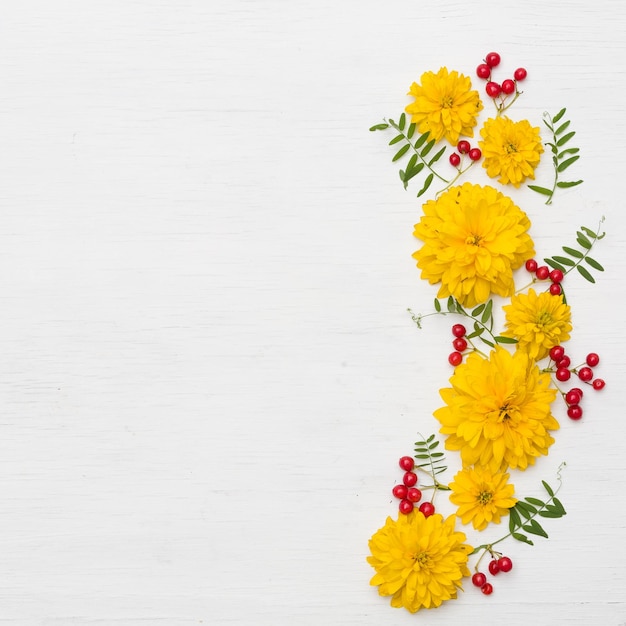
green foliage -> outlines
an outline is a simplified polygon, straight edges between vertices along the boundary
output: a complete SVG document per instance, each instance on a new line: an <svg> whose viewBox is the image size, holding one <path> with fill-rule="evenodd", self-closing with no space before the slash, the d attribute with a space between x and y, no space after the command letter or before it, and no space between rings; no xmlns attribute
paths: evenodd
<svg viewBox="0 0 626 626"><path fill-rule="evenodd" d="M571 147L563 147L577 134L570 129L570 121L561 121L566 112L566 108L562 108L553 118L546 112L543 117L543 121L545 125L552 133L552 142L545 142L545 145L549 147L552 154L552 161L554 169L554 181L552 189L536 185L528 185L529 188L543 195L547 196L546 204L551 204L553 196L557 188L569 188L582 184L583 180L567 181L559 180L559 175L562 173L580 158L579 152L579 148Z"/></svg>
<svg viewBox="0 0 626 626"><path fill-rule="evenodd" d="M440 444L435 438L434 433L425 440L415 442L415 459L417 460L416 467L430 473L434 480L436 475L442 473L447 470L447 466L442 464L445 462L444 453L437 450Z"/></svg>

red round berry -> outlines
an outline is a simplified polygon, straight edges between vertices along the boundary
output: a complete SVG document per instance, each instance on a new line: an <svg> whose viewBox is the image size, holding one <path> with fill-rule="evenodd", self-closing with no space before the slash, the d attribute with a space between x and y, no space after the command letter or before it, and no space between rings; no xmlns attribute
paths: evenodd
<svg viewBox="0 0 626 626"><path fill-rule="evenodd" d="M573 420L578 420L582 418L583 412L582 408L578 404L574 404L569 406L567 410L568 417Z"/></svg>
<svg viewBox="0 0 626 626"><path fill-rule="evenodd" d="M548 266L543 265L545 266L539 266L536 270L535 274L538 280L546 280L549 276L550 271L548 267Z"/></svg>
<svg viewBox="0 0 626 626"><path fill-rule="evenodd" d="M409 501L414 502L419 502L420 499L421 501L422 493L419 489L415 487L412 487L408 489L406 497Z"/></svg>
<svg viewBox="0 0 626 626"><path fill-rule="evenodd" d="M493 588L492 584L487 582L481 588L481 592L485 595L491 595L493 592Z"/></svg>
<svg viewBox="0 0 626 626"><path fill-rule="evenodd" d="M399 464L400 468L406 471L409 471L413 469L414 465L414 460L412 457L408 456L404 456L399 459Z"/></svg>
<svg viewBox="0 0 626 626"><path fill-rule="evenodd" d="M449 364L455 367L461 364L463 359L463 355L459 352L456 351L449 354L448 359Z"/></svg>
<svg viewBox="0 0 626 626"><path fill-rule="evenodd" d="M530 259L526 261L525 266L526 270L531 273L534 273L539 265L535 259Z"/></svg>
<svg viewBox="0 0 626 626"><path fill-rule="evenodd" d="M456 324L452 326L452 334L456 337L463 337L465 336L467 331L466 330L465 326L461 324Z"/></svg>
<svg viewBox="0 0 626 626"><path fill-rule="evenodd" d="M458 142L457 147L458 152L462 154L468 153L471 147L470 142L466 140L462 140Z"/></svg>
<svg viewBox="0 0 626 626"><path fill-rule="evenodd" d="M492 98L495 98L499 96L501 92L501 86L497 83L493 81L489 81L485 86L485 90L488 96Z"/></svg>
<svg viewBox="0 0 626 626"><path fill-rule="evenodd" d="M476 572L472 577L472 581L473 585L477 587L481 587L487 582L487 578L485 574L481 572Z"/></svg>
<svg viewBox="0 0 626 626"><path fill-rule="evenodd" d="M406 486L403 484L398 484L393 487L392 492L395 497L399 499L403 499L407 497L408 490Z"/></svg>
<svg viewBox="0 0 626 626"><path fill-rule="evenodd" d="M582 389L577 387L573 387L570 391L575 392L579 395L581 399L583 398L584 394Z"/></svg>
<svg viewBox="0 0 626 626"><path fill-rule="evenodd" d="M404 473L403 480L403 484L407 487L412 487L416 485L418 481L418 477L417 476L414 472L408 471Z"/></svg>
<svg viewBox="0 0 626 626"><path fill-rule="evenodd" d="M407 514L411 513L413 511L414 507L413 503L406 499L403 499L399 504L399 508L400 512L406 515Z"/></svg>
<svg viewBox="0 0 626 626"><path fill-rule="evenodd" d="M452 344L456 351L461 352L462 352L467 348L468 344L465 338L461 337L458 337L453 340Z"/></svg>
<svg viewBox="0 0 626 626"><path fill-rule="evenodd" d="M565 355L557 362L557 369L565 368L569 368L571 364L571 360L569 356Z"/></svg>
<svg viewBox="0 0 626 626"><path fill-rule="evenodd" d="M482 157L482 153L480 149L478 148L474 148L470 150L468 154L469 158L473 161L478 161Z"/></svg>
<svg viewBox="0 0 626 626"><path fill-rule="evenodd" d="M435 508L433 504L430 502L425 502L420 505L419 510L426 517L428 517L435 513Z"/></svg>
<svg viewBox="0 0 626 626"><path fill-rule="evenodd" d="M559 283L552 283L549 288L549 293L552 295L557 296L561 294L562 293L562 289Z"/></svg>
<svg viewBox="0 0 626 626"><path fill-rule="evenodd" d="M554 268L551 272L550 270L549 276L550 280L554 283L559 283L563 281L564 276L563 272L559 269Z"/></svg>
<svg viewBox="0 0 626 626"><path fill-rule="evenodd" d="M590 367L583 367L578 370L578 378L584 382L590 382L593 378L593 372Z"/></svg>
<svg viewBox="0 0 626 626"><path fill-rule="evenodd" d="M509 95L513 94L516 90L516 85L514 81L510 79L505 79L502 83L501 87L504 94Z"/></svg>
<svg viewBox="0 0 626 626"><path fill-rule="evenodd" d="M480 64L476 69L476 73L478 77L483 79L487 79L489 78L491 73L491 69L490 66L485 63L486 64Z"/></svg>
<svg viewBox="0 0 626 626"><path fill-rule="evenodd" d="M485 60L486 65L491 68L498 66L501 60L501 59L500 55L496 52L491 52L486 55Z"/></svg>
<svg viewBox="0 0 626 626"><path fill-rule="evenodd" d="M456 167L460 164L461 160L461 157L456 152L452 152L449 157L449 161L452 166Z"/></svg>
<svg viewBox="0 0 626 626"><path fill-rule="evenodd" d="M582 396L577 389L570 389L565 395L565 400L568 405L575 405L579 404L582 399Z"/></svg>
<svg viewBox="0 0 626 626"><path fill-rule="evenodd" d="M556 362L560 361L565 355L565 350L562 346L558 345L551 347L549 355L552 360Z"/></svg>
<svg viewBox="0 0 626 626"><path fill-rule="evenodd" d="M498 563L498 562L495 558L494 560L490 561L488 568L490 573L495 576L496 575L497 575L500 570Z"/></svg>
<svg viewBox="0 0 626 626"><path fill-rule="evenodd" d="M557 369L555 375L558 381L563 382L564 382L570 379L571 375L571 373L569 369L565 368L560 368L562 369Z"/></svg>
<svg viewBox="0 0 626 626"><path fill-rule="evenodd" d="M505 556L500 557L497 562L498 564L499 570L503 572L510 572L513 566L512 560L509 557Z"/></svg>
<svg viewBox="0 0 626 626"><path fill-rule="evenodd" d="M588 366L593 367L597 366L600 362L600 358L598 354L596 353L589 353L586 358L586 362Z"/></svg>
<svg viewBox="0 0 626 626"><path fill-rule="evenodd" d="M514 77L516 81L520 81L524 80L527 76L527 70L524 68L517 68L514 73Z"/></svg>
<svg viewBox="0 0 626 626"><path fill-rule="evenodd" d="M595 390L600 390L604 388L606 383L603 379L598 378L594 380L593 379L592 385Z"/></svg>

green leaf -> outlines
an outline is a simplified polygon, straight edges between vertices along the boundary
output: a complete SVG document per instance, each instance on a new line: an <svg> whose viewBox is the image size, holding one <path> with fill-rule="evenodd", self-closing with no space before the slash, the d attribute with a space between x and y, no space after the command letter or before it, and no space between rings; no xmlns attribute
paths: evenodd
<svg viewBox="0 0 626 626"><path fill-rule="evenodd" d="M531 505L524 502L520 500L516 503L515 508L525 517L530 518L537 513L537 509Z"/></svg>
<svg viewBox="0 0 626 626"><path fill-rule="evenodd" d="M551 518L556 519L562 517L562 514L559 513L549 509L545 509L547 510L543 510L539 511L539 515L542 517L547 518Z"/></svg>
<svg viewBox="0 0 626 626"><path fill-rule="evenodd" d="M456 310L455 301L453 297L449 296L447 300L447 308L450 313L454 313Z"/></svg>
<svg viewBox="0 0 626 626"><path fill-rule="evenodd" d="M409 150L410 146L409 144L405 144L394 156L392 160L392 162L394 162L400 159Z"/></svg>
<svg viewBox="0 0 626 626"><path fill-rule="evenodd" d="M398 125L400 129L400 130L404 130L406 123L406 117L405 113L402 113L400 117Z"/></svg>
<svg viewBox="0 0 626 626"><path fill-rule="evenodd" d="M592 245L591 241L588 239L582 231L577 231L577 242L583 247L587 249L591 249Z"/></svg>
<svg viewBox="0 0 626 626"><path fill-rule="evenodd" d="M592 276L587 269L580 265L579 264L576 268L581 275L582 276L587 280L592 283L596 282L594 278Z"/></svg>
<svg viewBox="0 0 626 626"><path fill-rule="evenodd" d="M486 304L485 308L482 314L481 319L482 323L486 323L490 320L492 313L493 301L489 300Z"/></svg>
<svg viewBox="0 0 626 626"><path fill-rule="evenodd" d="M509 511L509 531L514 532L516 528L521 527L521 519L517 511L512 507Z"/></svg>
<svg viewBox="0 0 626 626"><path fill-rule="evenodd" d="M414 147L416 150L424 144L424 143L427 139L429 135L429 132L427 131L420 136L416 142L415 141Z"/></svg>
<svg viewBox="0 0 626 626"><path fill-rule="evenodd" d="M584 258L586 259L585 260L590 266L599 271L604 271L604 270L603 266L594 259L588 256Z"/></svg>
<svg viewBox="0 0 626 626"><path fill-rule="evenodd" d="M444 153L446 149L445 145L444 147L442 147L428 163L429 167L433 165L434 163L440 159L440 158Z"/></svg>
<svg viewBox="0 0 626 626"><path fill-rule="evenodd" d="M544 260L548 265L554 269L558 269L564 272L566 271L564 267L553 259L546 258Z"/></svg>
<svg viewBox="0 0 626 626"><path fill-rule="evenodd" d="M557 129L554 132L555 135L561 135L563 131L564 131L569 127L570 123L570 121L566 121Z"/></svg>
<svg viewBox="0 0 626 626"><path fill-rule="evenodd" d="M381 124L377 124L369 128L370 131L387 130L385 129L389 128L389 124L383 123L379 123Z"/></svg>
<svg viewBox="0 0 626 626"><path fill-rule="evenodd" d="M560 159L568 154L575 154L579 152L581 150L578 148L567 148L562 151L558 153L557 158Z"/></svg>
<svg viewBox="0 0 626 626"><path fill-rule="evenodd" d="M439 445L439 441L434 441L433 443L428 446L429 450L433 450L437 448Z"/></svg>
<svg viewBox="0 0 626 626"><path fill-rule="evenodd" d="M537 521L533 519L528 523L522 526L523 529L529 533L547 538L548 538L548 534L546 532Z"/></svg>
<svg viewBox="0 0 626 626"><path fill-rule="evenodd" d="M557 182L557 187L562 188L568 188L576 186L582 183L583 181L584 180L580 180L576 181L561 181Z"/></svg>
<svg viewBox="0 0 626 626"><path fill-rule="evenodd" d="M562 504L558 498L554 497L553 497L552 501L552 505L553 505L559 509L565 516L566 512Z"/></svg>
<svg viewBox="0 0 626 626"><path fill-rule="evenodd" d="M411 123L409 126L407 133L407 138L410 139L413 137L416 128L416 124L415 123Z"/></svg>
<svg viewBox="0 0 626 626"><path fill-rule="evenodd" d="M554 492L553 490L548 483L544 480L542 480L542 483L544 488L551 497L554 497Z"/></svg>
<svg viewBox="0 0 626 626"><path fill-rule="evenodd" d="M596 233L592 230L587 227L583 226L581 226L581 230L585 232L590 239L596 239L597 237Z"/></svg>
<svg viewBox="0 0 626 626"><path fill-rule="evenodd" d="M503 336L495 336L494 338L496 343L503 344L514 344L518 343L518 340L514 338Z"/></svg>
<svg viewBox="0 0 626 626"><path fill-rule="evenodd" d="M424 158L430 151L435 144L436 143L434 139L428 142L424 147L420 153L420 155Z"/></svg>
<svg viewBox="0 0 626 626"><path fill-rule="evenodd" d="M512 537L517 540L525 543L531 546L535 544L527 537L521 533L516 532L511 534Z"/></svg>
<svg viewBox="0 0 626 626"><path fill-rule="evenodd" d="M492 342L488 340L483 337L480 337L482 342L489 346L489 347L494 348L495 346L496 345Z"/></svg>
<svg viewBox="0 0 626 626"><path fill-rule="evenodd" d="M528 187L532 190L537 192L543 195L547 195L548 196L552 195L553 191L544 187L533 185L528 185Z"/></svg>
<svg viewBox="0 0 626 626"><path fill-rule="evenodd" d="M556 124L563 116L565 114L566 110L566 108L562 108L552 119L552 123Z"/></svg>
<svg viewBox="0 0 626 626"><path fill-rule="evenodd" d="M578 160L579 160L580 156L576 155L560 163L556 170L559 172L563 172L565 169Z"/></svg>
<svg viewBox="0 0 626 626"><path fill-rule="evenodd" d="M434 307L437 312L441 312L441 305L438 299L436 297L434 300Z"/></svg>
<svg viewBox="0 0 626 626"><path fill-rule="evenodd" d="M526 497L525 500L531 504L540 507L545 507L546 503L541 500L537 498L531 497Z"/></svg>
<svg viewBox="0 0 626 626"><path fill-rule="evenodd" d="M408 167L405 173L405 182L407 182L414 177L423 169L424 165L423 163L419 163L412 169ZM412 155L415 156L417 155Z"/></svg>
<svg viewBox="0 0 626 626"><path fill-rule="evenodd" d="M432 182L434 176L431 172L427 177L421 190L418 192L417 197L419 197L424 194Z"/></svg>
<svg viewBox="0 0 626 626"><path fill-rule="evenodd" d="M393 145L403 140L404 140L404 135L400 134L396 136L391 140L390 140L388 145Z"/></svg>
<svg viewBox="0 0 626 626"><path fill-rule="evenodd" d="M576 134L575 131L571 131L559 139L556 143L557 146L560 147L566 143Z"/></svg>
<svg viewBox="0 0 626 626"><path fill-rule="evenodd" d="M573 262L569 257L564 257L555 255L553 258L553 260L563 265L572 266L576 265L575 264L574 260Z"/></svg>
<svg viewBox="0 0 626 626"><path fill-rule="evenodd" d="M473 310L472 310L471 314L473 317L477 317L483 311L485 307L485 304L483 303L479 305Z"/></svg>
<svg viewBox="0 0 626 626"><path fill-rule="evenodd" d="M430 435L425 443L430 443L434 438L435 440L435 435L434 433Z"/></svg>
<svg viewBox="0 0 626 626"><path fill-rule="evenodd" d="M564 246L562 248L565 253L571 256L580 259L582 259L585 255L578 250L570 247Z"/></svg>
<svg viewBox="0 0 626 626"><path fill-rule="evenodd" d="M476 329L471 333L466 336L468 339L472 339L479 336L484 332L484 328L480 327L477 329Z"/></svg>

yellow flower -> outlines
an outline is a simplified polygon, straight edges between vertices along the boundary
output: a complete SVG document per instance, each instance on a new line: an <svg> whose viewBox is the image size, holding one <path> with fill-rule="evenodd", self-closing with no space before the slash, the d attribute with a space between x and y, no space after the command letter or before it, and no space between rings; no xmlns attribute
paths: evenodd
<svg viewBox="0 0 626 626"><path fill-rule="evenodd" d="M479 143L483 157L483 166L487 171L488 176L492 178L499 177L498 181L502 184L512 184L517 188L527 178L534 179L534 171L540 161L540 156L544 150L538 127L532 127L528 120L523 120L515 122L506 117L499 117L486 120L480 133L483 138Z"/></svg>
<svg viewBox="0 0 626 626"><path fill-rule="evenodd" d="M513 296L510 304L503 307L506 318L506 329L503 334L518 339L518 349L527 352L532 359L539 360L547 356L551 348L570 339L569 333L572 329L570 307L563 300L562 295L555 296L547 292L537 293L531 288L527 294L521 294Z"/></svg>
<svg viewBox="0 0 626 626"><path fill-rule="evenodd" d="M415 98L415 102L406 106L406 112L412 115L411 121L416 123L419 133L430 132L430 138L436 141L444 138L455 146L460 135L473 136L473 128L477 123L477 115L483 108L477 91L471 89L471 82L469 78L455 71L448 72L447 67L442 67L436 74L432 72L425 72L421 77L421 84L413 83L408 94Z"/></svg>
<svg viewBox="0 0 626 626"><path fill-rule="evenodd" d="M517 350L513 353L497 345L487 360L475 352L469 355L466 362L456 367L450 382L453 387L441 389L439 393L447 406L435 410L434 415L442 425L440 432L446 436L446 449L460 451L463 466L479 465L495 472L510 468L524 470L535 462L536 457L547 454L549 447L555 442L549 432L560 428L558 423L551 413L551 405L556 395L556 390L550 387L551 379L549 373L542 373L526 351Z"/></svg>
<svg viewBox="0 0 626 626"><path fill-rule="evenodd" d="M526 214L507 197L492 187L468 183L451 188L435 200L429 200L423 207L424 215L414 229L414 235L425 243L422 248L413 254L418 266L422 271L421 276L432 284L441 283L437 297L445 298L451 295L463 305L471 307L487 300L493 293L507 298L514 293L513 271L519 267L534 254L534 244L529 234L530 222Z"/></svg>
<svg viewBox="0 0 626 626"><path fill-rule="evenodd" d="M494 472L478 466L473 468L466 468L458 472L449 486L452 491L449 501L458 506L457 515L465 525L471 522L474 528L480 531L485 529L489 523L500 523L501 516L508 514L510 508L516 504L517 500L513 498L514 486L508 483L509 473Z"/></svg>
<svg viewBox="0 0 626 626"><path fill-rule="evenodd" d="M455 530L455 516L451 515L445 520L439 513L426 517L420 512L414 511L407 515L400 514L398 521L388 517L384 526L371 537L369 544L371 556L366 559L376 571L369 584L377 586L380 596L391 596L391 606L398 608L403 607L414 614L421 608L436 608L449 599L456 598L458 589L462 589L461 580L470 573L467 567L468 556L472 548L464 543L466 535Z"/></svg>

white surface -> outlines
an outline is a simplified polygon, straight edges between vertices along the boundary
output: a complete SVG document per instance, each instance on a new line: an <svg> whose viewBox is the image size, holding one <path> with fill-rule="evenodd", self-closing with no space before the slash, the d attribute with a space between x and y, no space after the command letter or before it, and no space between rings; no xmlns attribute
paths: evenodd
<svg viewBox="0 0 626 626"><path fill-rule="evenodd" d="M623 399L625 346L622 298L624 279L624 90L626 7L620 0L553 2L317 2L183 0L84 2L76 1L4 3L0 24L0 392L0 624L30 625L353 624L567 624L619 626L626 624L623 497L625 478ZM410 83L441 64L470 74L488 50L499 50L509 71L522 64L530 71L524 95L510 112L519 118L567 107L582 155L577 172L586 182L546 207L535 193L523 197L540 255L556 254L581 224L593 226L603 214L608 235L595 256L608 268L593 287L574 279L569 292L576 327L571 350L600 352L607 389L590 399L580 424L565 420L550 455L522 478L528 496L566 460L562 499L569 515L544 525L552 537L531 547L506 544L516 567L488 599L470 588L457 601L415 616L393 608L368 585L367 539L396 510L388 491L397 479L396 458L409 451L419 432L434 432L439 388L447 383L448 319L436 318L418 333L405 310L427 311L435 293L420 281L411 256L420 202L403 191L384 136L367 132L369 125L402 111Z"/></svg>

